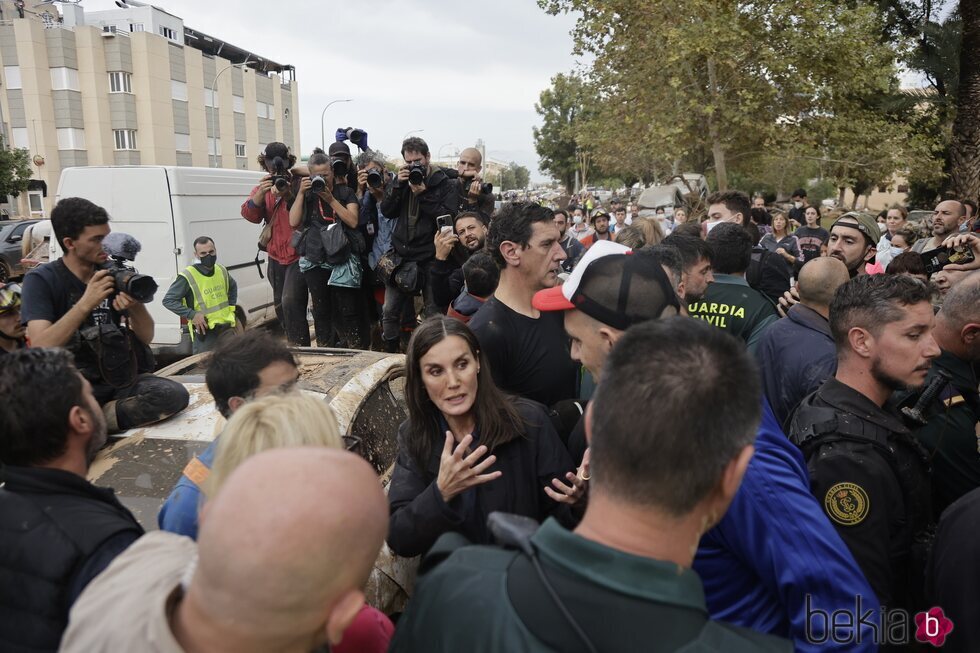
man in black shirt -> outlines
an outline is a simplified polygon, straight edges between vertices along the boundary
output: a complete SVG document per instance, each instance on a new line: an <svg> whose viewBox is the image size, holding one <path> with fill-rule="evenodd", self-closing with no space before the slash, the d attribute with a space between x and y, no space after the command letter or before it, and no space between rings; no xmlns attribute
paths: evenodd
<svg viewBox="0 0 980 653"><path fill-rule="evenodd" d="M154 323L145 305L117 289L113 275L102 267L108 259L101 242L110 232L108 213L104 209L83 198L65 198L52 210L51 221L55 236L64 253L64 257L31 271L24 279L22 318L32 347L66 347L74 354L76 367L93 386L93 391L103 410L110 432L133 428L165 419L186 407L190 395L181 383L151 375L155 365L149 348L154 332Z"/></svg>
<svg viewBox="0 0 980 653"><path fill-rule="evenodd" d="M553 211L537 204L520 202L506 205L492 222L487 239L487 246L501 271L497 291L473 317L469 325L476 335L488 359L495 382L506 391L550 405L576 395L577 367L569 357L569 348L560 313L543 313L532 307L532 298L537 291L555 286L565 254L559 242L559 232L553 221Z"/></svg>
<svg viewBox="0 0 980 653"><path fill-rule="evenodd" d="M0 357L0 395L5 403L0 415L0 502L0 606L0 649L7 651L55 651L68 621L68 610L94 577L106 568L113 559L143 534L143 529L110 489L93 486L85 478L94 455L107 440L106 423L89 382L81 376L65 350L28 348Z"/></svg>

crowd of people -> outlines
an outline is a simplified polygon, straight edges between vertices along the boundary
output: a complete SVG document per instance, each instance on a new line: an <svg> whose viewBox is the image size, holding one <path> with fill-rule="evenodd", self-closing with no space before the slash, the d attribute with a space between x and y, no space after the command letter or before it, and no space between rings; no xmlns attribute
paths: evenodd
<svg viewBox="0 0 980 653"><path fill-rule="evenodd" d="M347 143L336 142L301 166L282 143L271 143L259 159L268 172L242 206L242 217L261 225L284 340L262 329L236 330L234 278L217 261L216 243L204 234L194 241L195 262L174 279L163 304L186 320L197 351L208 351L206 385L225 423L210 446L187 464L157 516L159 531L148 533L110 490L89 484L85 475L110 433L165 419L188 405L184 386L152 374L152 321L144 304L117 288L101 247L111 228L105 210L80 198L61 199L50 220L63 256L0 290L0 649L15 651L633 651L904 651L919 641L961 652L980 649L980 623L973 619L980 548L971 528L980 520L980 237L973 202L943 199L927 225L910 224L905 208L836 214L828 228L801 188L785 212L737 190L708 195L703 215L677 207L645 217L632 203L577 197L566 209L512 201L495 209L475 148L462 151L456 171L433 166L424 140L407 138L396 173L372 150L352 159ZM373 467L346 450L330 406L296 390L300 370L289 347L314 341L319 345L404 351L406 420L389 438L398 449L385 491ZM388 616L365 603L364 587L380 554L419 558L418 575L405 611Z"/></svg>

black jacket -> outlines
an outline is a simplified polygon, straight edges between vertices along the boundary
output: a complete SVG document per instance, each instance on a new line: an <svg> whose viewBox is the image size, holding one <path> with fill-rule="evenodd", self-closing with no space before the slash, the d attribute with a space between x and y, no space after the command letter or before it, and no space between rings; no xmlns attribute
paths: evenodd
<svg viewBox="0 0 980 653"><path fill-rule="evenodd" d="M392 234L392 244L397 253L408 261L426 261L434 257L435 252L434 237L436 230L436 217L447 214L455 217L459 207L459 185L456 180L450 179L442 169L434 167L425 182L426 190L417 197L411 190L408 183L401 184L395 176L386 187L384 199L381 204L381 211L386 217L398 219Z"/></svg>
<svg viewBox="0 0 980 653"><path fill-rule="evenodd" d="M63 470L5 466L0 471L0 626L0 650L11 652L56 651L66 625L73 596L110 563L111 558L143 534L143 530L129 511L119 503L112 490L95 486L75 474Z"/></svg>
<svg viewBox="0 0 980 653"><path fill-rule="evenodd" d="M498 459L488 471L502 471L501 477L457 495L448 504L444 502L436 484L443 445L442 439L433 444L431 456L424 470L419 467L405 446L409 425L407 420L399 429L397 458L388 493L391 514L388 541L390 548L398 555L409 557L425 553L443 533L452 531L461 533L475 544L489 544L492 539L486 527L486 519L492 511L501 511L524 515L540 521L552 514L566 523L571 523L571 515L566 505L552 501L542 489L575 468L543 407L538 403L523 399L514 399L516 408L527 425L525 433L493 450Z"/></svg>
<svg viewBox="0 0 980 653"><path fill-rule="evenodd" d="M805 398L791 418L788 434L792 441L801 446L809 468L811 490L854 557L882 604L892 608L919 609L931 517L929 470L925 453L912 437L910 431L893 412L879 406L863 395L832 377L813 394Z"/></svg>

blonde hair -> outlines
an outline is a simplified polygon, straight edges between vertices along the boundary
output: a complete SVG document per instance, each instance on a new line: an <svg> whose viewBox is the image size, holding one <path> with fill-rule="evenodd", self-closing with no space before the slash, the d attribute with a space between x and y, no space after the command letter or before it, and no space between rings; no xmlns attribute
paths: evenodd
<svg viewBox="0 0 980 653"><path fill-rule="evenodd" d="M334 413L326 401L296 392L276 394L257 399L239 408L230 419L220 438L211 472L205 485L205 492L210 497L214 496L231 473L248 458L263 451L279 448L309 446L320 446L343 449L344 445Z"/></svg>
<svg viewBox="0 0 980 653"><path fill-rule="evenodd" d="M633 221L632 226L636 227L642 232L643 236L644 245L648 246L660 244L663 240L665 236L662 227L656 219L652 218L641 218Z"/></svg>

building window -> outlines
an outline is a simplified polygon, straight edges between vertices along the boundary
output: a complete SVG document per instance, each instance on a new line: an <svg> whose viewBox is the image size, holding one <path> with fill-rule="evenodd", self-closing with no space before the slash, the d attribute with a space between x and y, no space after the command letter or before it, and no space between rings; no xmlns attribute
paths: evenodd
<svg viewBox="0 0 980 653"><path fill-rule="evenodd" d="M133 33L140 32L144 32L144 23L130 23L130 31Z"/></svg>
<svg viewBox="0 0 980 653"><path fill-rule="evenodd" d="M115 145L115 150L137 150L136 130L113 130Z"/></svg>
<svg viewBox="0 0 980 653"><path fill-rule="evenodd" d="M244 114L245 110L244 97L233 95L233 111L236 113L240 113Z"/></svg>
<svg viewBox="0 0 980 653"><path fill-rule="evenodd" d="M257 114L259 118L274 119L274 109L272 105L267 103L261 102L257 102Z"/></svg>
<svg viewBox="0 0 980 653"><path fill-rule="evenodd" d="M43 197L41 191L28 191L29 207L32 215L39 215L43 216Z"/></svg>
<svg viewBox="0 0 980 653"><path fill-rule="evenodd" d="M110 93L132 93L132 87L131 83L132 77L131 73L118 71L109 72Z"/></svg>
<svg viewBox="0 0 980 653"><path fill-rule="evenodd" d="M160 34L166 38L172 41L176 41L176 33L173 29L166 27L160 26Z"/></svg>
<svg viewBox="0 0 980 653"><path fill-rule="evenodd" d="M74 69L64 67L50 68L51 86L52 90L73 90L77 91L80 89L79 84L78 71Z"/></svg>
<svg viewBox="0 0 980 653"><path fill-rule="evenodd" d="M246 157L246 146L244 142L235 142L235 153L236 157Z"/></svg>
<svg viewBox="0 0 980 653"><path fill-rule="evenodd" d="M179 152L191 152L190 138L190 134L184 134L177 133L175 136L176 150Z"/></svg>
<svg viewBox="0 0 980 653"><path fill-rule="evenodd" d="M19 66L4 66L4 75L6 82L6 87L9 89L22 89L22 83Z"/></svg>
<svg viewBox="0 0 980 653"><path fill-rule="evenodd" d="M19 149L29 149L29 135L28 128L25 127L21 128L11 128L12 146Z"/></svg>
<svg viewBox="0 0 980 653"><path fill-rule="evenodd" d="M187 87L186 83L175 80L171 80L171 87L172 99L183 101L188 101Z"/></svg>
<svg viewBox="0 0 980 653"><path fill-rule="evenodd" d="M203 92L204 94L204 105L207 107L218 107L218 96L217 92L209 88L205 88Z"/></svg>
<svg viewBox="0 0 980 653"><path fill-rule="evenodd" d="M209 155L214 156L221 156L221 144L220 139L208 138L208 149Z"/></svg>
<svg viewBox="0 0 980 653"><path fill-rule="evenodd" d="M57 128L58 150L85 150L84 130L77 128Z"/></svg>

